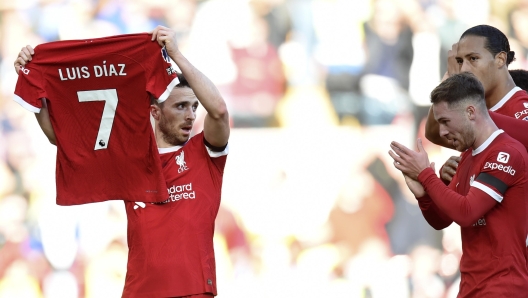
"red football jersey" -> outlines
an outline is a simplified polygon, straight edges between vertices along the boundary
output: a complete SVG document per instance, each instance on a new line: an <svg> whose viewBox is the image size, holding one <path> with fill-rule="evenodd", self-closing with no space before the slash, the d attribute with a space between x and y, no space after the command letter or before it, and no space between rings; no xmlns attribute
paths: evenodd
<svg viewBox="0 0 528 298"><path fill-rule="evenodd" d="M491 111L496 112L500 114L512 117L523 120L528 120L528 93L524 90L518 87L514 87L511 91L506 94L496 105L489 109Z"/></svg>
<svg viewBox="0 0 528 298"><path fill-rule="evenodd" d="M467 195L472 186L482 190L499 203L470 227L461 227L463 255L460 264L461 277L460 288L458 297L524 297L528 291L528 277L526 241L528 233L526 224L528 212L528 169L527 165L528 157L524 146L500 130L491 136L485 143L475 150L469 149L462 154L462 158L452 182L449 187L462 195Z"/></svg>
<svg viewBox="0 0 528 298"><path fill-rule="evenodd" d="M220 204L224 168L227 157L227 148L222 152L214 152L209 150L204 143L203 132L194 136L183 146L168 148L159 148L160 156L169 194L165 202L156 204L125 202L128 222L127 234L129 250L126 279L122 297L175 297L205 293L217 294L215 260L213 246L214 225Z"/></svg>
<svg viewBox="0 0 528 298"><path fill-rule="evenodd" d="M32 61L20 70L15 92L15 101L32 112L39 113L42 106L41 98L47 98L50 117L56 136L57 150L56 173L57 205L71 205L110 200L123 200L157 202L165 200L167 195L149 115L150 94L162 101L166 99L174 86L179 82L172 70L167 52L151 39L151 35L145 33L122 35L94 39L51 42L37 46Z"/></svg>

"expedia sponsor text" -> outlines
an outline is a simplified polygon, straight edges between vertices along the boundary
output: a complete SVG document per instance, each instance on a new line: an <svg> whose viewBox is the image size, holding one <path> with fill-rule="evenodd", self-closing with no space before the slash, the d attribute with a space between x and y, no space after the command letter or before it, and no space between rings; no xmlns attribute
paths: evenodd
<svg viewBox="0 0 528 298"><path fill-rule="evenodd" d="M513 166L508 165L508 166L501 164L486 162L483 169L487 169L496 170L502 171L511 175L514 176L516 172L512 167Z"/></svg>

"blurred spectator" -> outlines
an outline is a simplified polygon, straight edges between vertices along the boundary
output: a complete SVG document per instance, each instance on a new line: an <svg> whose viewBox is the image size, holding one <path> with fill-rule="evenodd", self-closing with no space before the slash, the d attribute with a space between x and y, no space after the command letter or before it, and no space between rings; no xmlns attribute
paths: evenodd
<svg viewBox="0 0 528 298"><path fill-rule="evenodd" d="M409 198L402 190L400 185L389 173L384 163L379 158L375 158L368 166L368 171L381 185L388 194L391 199L394 206L394 214L391 219L386 225L387 232L390 240L390 244L391 252L395 254L409 254L416 245L425 244L437 248L441 247L441 241L442 233L431 228L424 219L418 208L414 197Z"/></svg>
<svg viewBox="0 0 528 298"><path fill-rule="evenodd" d="M27 261L23 259L18 259L11 264L8 268L3 279L0 282L0 298L12 298L17 297L38 298L42 298L42 293L40 289L40 286L37 280L29 274L29 270Z"/></svg>
<svg viewBox="0 0 528 298"><path fill-rule="evenodd" d="M314 27L318 40L315 55L318 62L324 67L325 85L334 108L340 121L344 123L351 121L353 117L358 118L361 106L358 80L367 56L363 47L364 35L362 24L368 13L368 1L356 2L344 0L334 1L315 0L313 5Z"/></svg>
<svg viewBox="0 0 528 298"><path fill-rule="evenodd" d="M428 17L432 19L433 24L436 26L438 35L440 40L440 50L439 55L440 67L438 76L441 78L447 70L447 59L448 51L451 50L453 44L457 42L462 33L468 28L468 24L464 23L461 19L457 18L456 9L455 5L456 0L438 0L437 5L430 7L428 11Z"/></svg>
<svg viewBox="0 0 528 298"><path fill-rule="evenodd" d="M365 35L365 45L367 57L360 81L360 89L362 96L360 122L366 124L390 124L396 115L406 112L410 106L410 101L408 93L409 83L409 75L414 53L412 42L413 33L402 11L406 7L398 7L396 0L374 0L371 18L363 24Z"/></svg>
<svg viewBox="0 0 528 298"><path fill-rule="evenodd" d="M278 126L275 117L275 108L285 92L286 82L282 64L276 48L268 40L269 30L267 22L260 16L254 13L250 13L247 23L238 28L238 32L228 42L232 58L237 70L237 75L233 83L229 87L227 96L230 97L231 105L230 115L233 119L234 127L261 127Z"/></svg>
<svg viewBox="0 0 528 298"><path fill-rule="evenodd" d="M518 63L519 67L524 68L528 67L528 33L526 29L528 25L528 6L524 5L520 5L512 11L511 10L510 16L511 36L515 38L518 42L520 52L516 52L516 59Z"/></svg>
<svg viewBox="0 0 528 298"><path fill-rule="evenodd" d="M373 139L379 147L388 134L407 133L411 125L410 102L414 103L415 131L429 104L429 93L444 73L447 52L465 29L477 23L494 22L510 26L511 44L517 55L516 68L527 68L528 38L523 26L527 18L527 0L374 0L370 1L328 0L13 0L0 3L0 297L94 297L120 296L126 261L126 224L122 202L88 205L78 209L55 209L54 171L56 150L42 135L33 116L13 102L12 95L17 78L12 63L22 46L63 39L91 38L117 34L149 31L159 23L178 31L180 47L186 56L217 85L227 100L235 126L249 129L233 129L231 159L226 168L223 202L217 219L215 237L220 297L321 297L325 295L361 297L450 297L458 288L458 262L460 258L460 230L455 224L441 233L428 228L416 210L414 199L402 190L398 178L389 173L382 161L370 158L377 149L367 144ZM298 143L319 139L307 149L300 149ZM369 125L384 124L381 132Z"/></svg>

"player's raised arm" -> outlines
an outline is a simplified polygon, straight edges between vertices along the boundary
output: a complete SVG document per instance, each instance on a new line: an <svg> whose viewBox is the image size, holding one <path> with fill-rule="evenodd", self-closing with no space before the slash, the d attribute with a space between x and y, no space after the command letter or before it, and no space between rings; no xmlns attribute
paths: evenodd
<svg viewBox="0 0 528 298"><path fill-rule="evenodd" d="M44 98L42 98L42 107L39 113L35 113L36 118L39 125L51 144L56 145L56 139L54 131L50 120L49 113L47 106L47 100ZM28 45L21 49L17 58L14 63L15 70L18 74L21 69L28 63L32 60L32 57L35 53L33 47Z"/></svg>
<svg viewBox="0 0 528 298"><path fill-rule="evenodd" d="M152 39L157 41L161 46L165 45L168 54L180 69L196 96L207 112L204 123L204 136L208 143L215 147L223 147L227 144L230 132L228 111L226 104L216 86L201 72L186 59L179 50L175 36L177 34L172 30L162 26L157 26L152 33Z"/></svg>
<svg viewBox="0 0 528 298"><path fill-rule="evenodd" d="M452 149L455 149L452 143L445 138L440 135L438 122L435 120L433 110L431 106L426 120L425 129L425 135L428 140L433 143L437 145ZM458 43L452 44L452 49L448 51L447 64L447 70L442 79L442 82L451 76L460 73L460 66L456 58L458 47Z"/></svg>

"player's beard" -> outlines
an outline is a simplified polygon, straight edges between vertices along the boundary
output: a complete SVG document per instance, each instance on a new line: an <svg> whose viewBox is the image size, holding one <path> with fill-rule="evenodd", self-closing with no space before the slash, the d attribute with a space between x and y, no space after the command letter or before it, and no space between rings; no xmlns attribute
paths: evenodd
<svg viewBox="0 0 528 298"><path fill-rule="evenodd" d="M472 126L468 123L465 123L462 130L460 134L461 135L463 139L462 140L458 139L459 145L460 148L456 148L458 151L463 152L473 145L473 144L475 140L475 133Z"/></svg>
<svg viewBox="0 0 528 298"><path fill-rule="evenodd" d="M178 133L179 129L178 125L174 124L173 124L164 117L162 116L159 121L158 126L162 134L163 140L167 143L176 146L184 144L188 139L189 138Z"/></svg>

